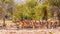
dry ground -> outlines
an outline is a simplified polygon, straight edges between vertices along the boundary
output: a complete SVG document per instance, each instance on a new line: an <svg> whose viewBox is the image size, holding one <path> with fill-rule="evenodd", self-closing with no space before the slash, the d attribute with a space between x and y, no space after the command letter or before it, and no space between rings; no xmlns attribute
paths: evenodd
<svg viewBox="0 0 60 34"><path fill-rule="evenodd" d="M22 29L24 30L0 30L0 34L60 34L60 33L59 29L39 29L35 30L37 29L33 30L28 30Z"/></svg>

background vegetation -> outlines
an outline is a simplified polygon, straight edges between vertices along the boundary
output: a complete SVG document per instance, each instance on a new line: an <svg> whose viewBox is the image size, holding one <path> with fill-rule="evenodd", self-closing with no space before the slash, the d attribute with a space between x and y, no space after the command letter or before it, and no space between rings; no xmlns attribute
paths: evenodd
<svg viewBox="0 0 60 34"><path fill-rule="evenodd" d="M13 22L16 22L22 20L46 20L50 18L58 18L60 21L60 14L59 16L60 12L60 0L29 0L31 1L26 0L26 2L25 3L17 4L14 3L14 0L0 0L0 18L4 18L4 17L8 19L12 19Z"/></svg>

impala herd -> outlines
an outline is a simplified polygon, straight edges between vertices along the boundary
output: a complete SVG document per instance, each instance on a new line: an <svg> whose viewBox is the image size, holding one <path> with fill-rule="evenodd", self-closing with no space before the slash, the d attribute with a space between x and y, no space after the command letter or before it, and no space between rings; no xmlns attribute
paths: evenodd
<svg viewBox="0 0 60 34"><path fill-rule="evenodd" d="M60 25L58 20L39 20L41 21L35 20L23 20L25 21L21 21L17 22L18 27L21 28L55 28L60 26L58 25Z"/></svg>

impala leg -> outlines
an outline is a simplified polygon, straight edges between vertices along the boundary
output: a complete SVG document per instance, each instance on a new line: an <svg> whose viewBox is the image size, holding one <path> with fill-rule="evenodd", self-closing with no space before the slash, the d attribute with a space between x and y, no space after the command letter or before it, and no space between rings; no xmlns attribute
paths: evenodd
<svg viewBox="0 0 60 34"><path fill-rule="evenodd" d="M33 30L35 27L36 26L33 26Z"/></svg>

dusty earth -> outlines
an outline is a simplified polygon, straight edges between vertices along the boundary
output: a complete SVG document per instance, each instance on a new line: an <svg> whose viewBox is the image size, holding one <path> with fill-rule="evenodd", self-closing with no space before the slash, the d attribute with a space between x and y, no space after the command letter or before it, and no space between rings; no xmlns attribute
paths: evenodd
<svg viewBox="0 0 60 34"><path fill-rule="evenodd" d="M22 29L24 30L0 30L0 34L60 34L60 30L58 29L36 29L32 30L34 29L30 30Z"/></svg>

